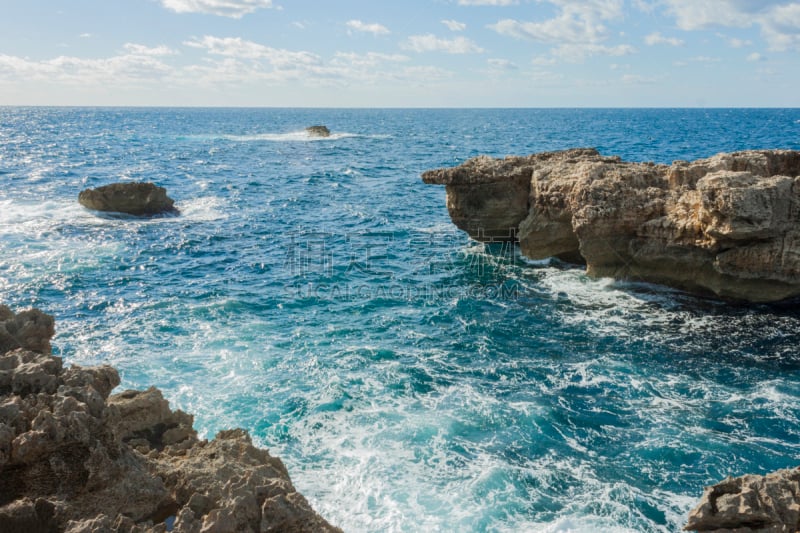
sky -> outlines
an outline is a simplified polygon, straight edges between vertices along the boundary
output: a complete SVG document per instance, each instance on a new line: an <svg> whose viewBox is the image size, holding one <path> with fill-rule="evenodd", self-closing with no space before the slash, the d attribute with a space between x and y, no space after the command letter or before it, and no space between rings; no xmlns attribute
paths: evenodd
<svg viewBox="0 0 800 533"><path fill-rule="evenodd" d="M252 106L267 107L800 107L800 0L317 0L0 0L0 105Z"/></svg>

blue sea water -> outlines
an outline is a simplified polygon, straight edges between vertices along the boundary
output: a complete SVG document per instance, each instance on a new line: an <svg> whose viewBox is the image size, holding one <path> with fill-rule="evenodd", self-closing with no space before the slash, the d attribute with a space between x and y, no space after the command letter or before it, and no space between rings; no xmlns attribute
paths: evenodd
<svg viewBox="0 0 800 533"><path fill-rule="evenodd" d="M800 312L796 305L739 307L654 286L588 279L582 271L554 261L528 262L512 246L475 244L450 224L443 188L421 184L421 171L456 164L480 153L501 156L588 145L632 161L690 159L753 147L800 149L800 109L529 110L413 110L0 108L0 300L14 308L40 307L58 318L54 349L71 365L113 364L127 388L160 387L174 406L195 414L195 426L209 439L220 429L239 426L284 460L297 487L326 518L349 531L678 531L705 486L730 475L759 473L800 464ZM121 180L149 180L165 186L183 214L147 220L91 213L76 204L79 190ZM328 124L334 136L312 140L301 131L310 124Z"/></svg>

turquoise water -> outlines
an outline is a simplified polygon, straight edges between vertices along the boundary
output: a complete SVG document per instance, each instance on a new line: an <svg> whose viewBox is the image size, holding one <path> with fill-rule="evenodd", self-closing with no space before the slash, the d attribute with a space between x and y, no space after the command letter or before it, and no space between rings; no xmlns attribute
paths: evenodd
<svg viewBox="0 0 800 533"><path fill-rule="evenodd" d="M589 145L633 161L691 159L731 150L774 147L800 149L800 110L412 110L78 109L0 108L0 300L16 308L37 306L57 316L55 350L70 364L110 363L120 370L124 388L159 386L173 405L195 414L196 427L208 438L222 428L241 426L286 463L296 485L323 515L350 531L678 531L705 486L728 475L765 471L800 464L800 313L796 305L736 307L653 286L589 279L580 271L554 261L528 262L513 247L475 244L449 223L443 188L421 184L419 173L484 153L497 156ZM91 213L76 204L79 190L119 180L150 180L167 187L183 215L145 220ZM330 139L309 139L301 130L310 124L327 124L335 134Z"/></svg>

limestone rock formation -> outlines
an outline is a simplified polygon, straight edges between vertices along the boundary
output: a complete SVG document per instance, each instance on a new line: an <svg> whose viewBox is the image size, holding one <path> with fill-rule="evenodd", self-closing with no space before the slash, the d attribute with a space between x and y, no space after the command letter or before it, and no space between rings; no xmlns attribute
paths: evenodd
<svg viewBox="0 0 800 533"><path fill-rule="evenodd" d="M428 171L421 176L426 183L446 185L448 210L454 223L477 240L518 240L523 254L535 260L553 256L587 265L588 275L659 283L706 295L753 302L776 301L800 295L800 151L770 150L725 153L693 162L677 161L670 165L624 162L618 157L605 157L592 149L574 149L501 159L479 156L457 167Z"/></svg>
<svg viewBox="0 0 800 533"><path fill-rule="evenodd" d="M765 476L747 475L736 478L728 478L712 487L707 487L699 504L690 514L685 530L692 531L711 531L737 533L757 532L762 533L793 533L800 530L800 469L787 469L771 473Z"/></svg>
<svg viewBox="0 0 800 533"><path fill-rule="evenodd" d="M52 317L36 309L21 312L15 315L6 305L0 305L0 354L18 348L44 353L49 353L51 349L49 342L54 333L54 321Z"/></svg>
<svg viewBox="0 0 800 533"><path fill-rule="evenodd" d="M159 187L152 183L138 182L124 182L111 184L80 192L78 200L80 204L89 209L98 211L123 213L140 216L153 215L167 213L177 213L178 211L174 206L174 202L167 194L166 189Z"/></svg>
<svg viewBox="0 0 800 533"><path fill-rule="evenodd" d="M323 125L317 125L311 126L306 128L305 130L310 136L315 137L329 137L331 133L327 127Z"/></svg>
<svg viewBox="0 0 800 533"><path fill-rule="evenodd" d="M199 533L208 532L338 531L317 514L294 488L282 462L254 446L244 430L222 431L211 441L199 440L192 426L193 417L181 411L172 411L158 389L110 394L120 381L116 370L109 366L64 368L61 358L50 355L53 318L34 310L15 315L5 306L0 307L0 443L0 532L116 532L137 533L167 531Z"/></svg>

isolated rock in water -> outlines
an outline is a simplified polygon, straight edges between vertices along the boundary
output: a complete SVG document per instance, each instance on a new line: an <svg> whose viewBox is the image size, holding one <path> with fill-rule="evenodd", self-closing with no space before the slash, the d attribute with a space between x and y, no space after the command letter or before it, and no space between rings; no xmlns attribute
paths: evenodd
<svg viewBox="0 0 800 533"><path fill-rule="evenodd" d="M690 531L707 531L781 533L793 533L800 530L800 469L778 471L765 476L747 475L736 478L729 478L713 486L707 488L698 506L690 513L688 522L684 529Z"/></svg>
<svg viewBox="0 0 800 533"><path fill-rule="evenodd" d="M469 160L461 166L424 172L424 182L446 185L448 209L455 225L481 241L518 240L523 254L533 260L554 256L570 261L586 263L589 275L660 283L699 293L752 302L776 301L800 295L800 152L784 150L749 151L724 154L693 162L677 161L672 166L624 162L618 157L603 157L594 149L577 149L496 159L483 156Z"/></svg>
<svg viewBox="0 0 800 533"><path fill-rule="evenodd" d="M180 411L172 411L158 389L109 394L120 382L117 371L109 366L63 368L62 359L48 354L53 318L34 310L15 315L0 305L0 324L8 330L8 324L29 324L31 315L50 325L46 353L34 352L21 342L22 347L8 349L8 342L0 353L0 531L132 532L167 531L166 523L171 522L175 532L226 531L338 531L317 514L293 487L282 461L255 447L244 430L222 431L213 441L199 440L192 426L192 417ZM45 347L41 340L37 340L35 348Z"/></svg>
<svg viewBox="0 0 800 533"><path fill-rule="evenodd" d="M314 126L306 127L306 131L310 136L319 137L329 137L331 133L327 127L323 125L318 125Z"/></svg>
<svg viewBox="0 0 800 533"><path fill-rule="evenodd" d="M167 190L152 183L138 182L113 183L112 184L82 191L79 195L79 203L89 209L108 212L117 212L140 216L145 215L153 215L165 213L177 213L173 200L167 196Z"/></svg>

